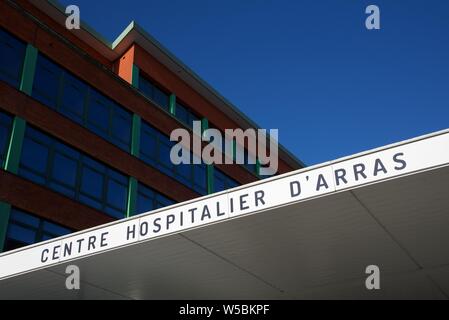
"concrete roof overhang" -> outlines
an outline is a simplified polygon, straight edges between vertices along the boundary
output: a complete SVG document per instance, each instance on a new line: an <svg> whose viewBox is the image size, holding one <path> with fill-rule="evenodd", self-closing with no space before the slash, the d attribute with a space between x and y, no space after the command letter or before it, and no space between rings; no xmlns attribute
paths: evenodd
<svg viewBox="0 0 449 320"><path fill-rule="evenodd" d="M345 298L368 299L391 298L419 299L423 298L448 299L449 290L449 130L446 130L261 181L130 218L0 255L0 299L28 298L185 299L252 299ZM81 291L70 291L65 288L65 267L71 264L79 266L81 273ZM377 265L380 270L380 290L367 290L365 285L367 265ZM64 246L84 238L81 251L63 255ZM195 207L194 221L186 214L181 226L179 214ZM90 237L96 237L96 249L87 250L85 245ZM100 246L103 233L106 246ZM160 230L156 233L156 222L160 223ZM137 234L129 236L135 226ZM56 250L56 260L51 259Z"/></svg>

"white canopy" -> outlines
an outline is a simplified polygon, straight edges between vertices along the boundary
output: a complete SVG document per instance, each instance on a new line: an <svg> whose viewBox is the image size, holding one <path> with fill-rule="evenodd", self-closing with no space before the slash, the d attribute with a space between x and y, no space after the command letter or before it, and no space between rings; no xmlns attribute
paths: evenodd
<svg viewBox="0 0 449 320"><path fill-rule="evenodd" d="M367 299L390 298L449 298L449 129L425 136L290 173L137 216L0 255L0 299L17 298L36 298L171 299L243 299L360 298ZM76 264L81 270L81 290L71 292L65 288L66 265ZM367 290L365 268L374 264L380 268L380 290Z"/></svg>

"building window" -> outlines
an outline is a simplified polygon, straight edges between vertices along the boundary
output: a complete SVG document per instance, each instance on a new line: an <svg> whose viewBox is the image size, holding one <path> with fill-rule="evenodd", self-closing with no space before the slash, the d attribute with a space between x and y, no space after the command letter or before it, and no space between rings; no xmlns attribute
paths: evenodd
<svg viewBox="0 0 449 320"><path fill-rule="evenodd" d="M128 188L128 178L124 175L64 144L53 138L48 136L33 128L28 126L25 134L19 171L19 175L32 181L50 188L57 192L104 212L109 215L116 218L123 218L126 212Z"/></svg>
<svg viewBox="0 0 449 320"><path fill-rule="evenodd" d="M67 71L63 69L39 53L36 68L35 77L32 94L33 97L45 105L64 115L79 124L87 128L108 141L128 152L130 151L131 139L132 114L116 103Z"/></svg>
<svg viewBox="0 0 449 320"><path fill-rule="evenodd" d="M10 137L13 119L12 117L2 112L0 112L0 168L3 168L6 159L7 151L9 144Z"/></svg>
<svg viewBox="0 0 449 320"><path fill-rule="evenodd" d="M170 158L170 150L176 143L144 121L142 123L140 154L141 159L148 164L156 168L166 174L174 178L196 192L203 195L207 193L206 165L202 164L186 164L174 165ZM192 160L192 155L190 152L190 157Z"/></svg>
<svg viewBox="0 0 449 320"><path fill-rule="evenodd" d="M26 48L26 44L9 33L0 28L0 79L17 88L19 87L21 78L22 71Z"/></svg>
<svg viewBox="0 0 449 320"><path fill-rule="evenodd" d="M174 201L168 198L154 190L140 183L138 184L137 201L136 210L135 214L139 214L160 208L168 206L175 203Z"/></svg>
<svg viewBox="0 0 449 320"><path fill-rule="evenodd" d="M244 152L244 165L243 165L247 170L256 175L257 175L257 171L256 158L245 149Z"/></svg>
<svg viewBox="0 0 449 320"><path fill-rule="evenodd" d="M244 162L241 166L252 173L252 174L257 175L257 168L256 161L257 157L249 153L248 150L238 144L236 140L234 139L231 140L227 138L225 134L219 129L210 124L210 128L216 129L222 132L223 138L221 142L221 145L214 141L212 143L218 151L219 150L222 154L226 154L226 143L230 144L231 148L230 150L231 152L229 156L233 156L233 161L236 161L236 155L234 155L234 151L238 153L243 152Z"/></svg>
<svg viewBox="0 0 449 320"><path fill-rule="evenodd" d="M176 104L176 113L175 117L188 127L193 129L193 121L200 121L200 118L193 113L189 108L178 102Z"/></svg>
<svg viewBox="0 0 449 320"><path fill-rule="evenodd" d="M239 186L239 183L216 168L214 168L214 191L217 192L223 191L234 187Z"/></svg>
<svg viewBox="0 0 449 320"><path fill-rule="evenodd" d="M169 94L166 93L158 87L155 83L148 79L140 75L139 80L139 90L148 98L161 107L167 111L169 111Z"/></svg>
<svg viewBox="0 0 449 320"><path fill-rule="evenodd" d="M38 217L12 207L5 243L5 251L13 250L21 247L54 238L68 234L72 232L71 230Z"/></svg>

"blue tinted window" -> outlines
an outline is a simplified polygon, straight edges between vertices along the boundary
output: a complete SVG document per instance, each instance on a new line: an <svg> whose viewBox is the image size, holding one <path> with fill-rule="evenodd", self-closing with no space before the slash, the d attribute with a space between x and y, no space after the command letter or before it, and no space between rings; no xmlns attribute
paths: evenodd
<svg viewBox="0 0 449 320"><path fill-rule="evenodd" d="M60 182L68 186L75 186L76 181L77 163L77 159L74 159L59 153L56 153L54 157L52 172L52 176L54 177L56 181Z"/></svg>
<svg viewBox="0 0 449 320"><path fill-rule="evenodd" d="M140 183L138 185L137 201L136 210L135 214L139 214L142 213L167 206L168 206L174 203L174 201L168 198L154 190Z"/></svg>
<svg viewBox="0 0 449 320"><path fill-rule="evenodd" d="M89 124L93 125L106 133L108 129L109 125L110 109L108 105L108 101L105 97L94 91L91 93L91 97L89 101L88 116Z"/></svg>
<svg viewBox="0 0 449 320"><path fill-rule="evenodd" d="M38 57L36 65L35 76L33 84L32 96L45 105L51 108L56 109L58 101L59 85L61 81L62 77L62 69L48 59L41 55L38 55Z"/></svg>
<svg viewBox="0 0 449 320"><path fill-rule="evenodd" d="M178 102L177 101L176 108L176 113L175 117L187 126L187 127L192 128L193 126L193 121L199 121L200 119L199 117L194 114L192 110L182 104Z"/></svg>
<svg viewBox="0 0 449 320"><path fill-rule="evenodd" d="M156 208L162 208L173 204L175 202L170 199L160 194L157 194L156 197L156 202L155 204Z"/></svg>
<svg viewBox="0 0 449 320"><path fill-rule="evenodd" d="M14 209L12 209L11 214L11 219L18 223L28 225L26 226L37 228L39 227L40 219L32 215L30 215L22 211Z"/></svg>
<svg viewBox="0 0 449 320"><path fill-rule="evenodd" d="M127 199L127 186L122 184L117 181L110 179L108 183L107 195L107 199L108 203L115 207L121 209L123 213L126 209Z"/></svg>
<svg viewBox="0 0 449 320"><path fill-rule="evenodd" d="M169 109L169 95L157 87L153 82L146 78L142 76L140 76L139 81L139 90L148 98L164 109L168 111Z"/></svg>
<svg viewBox="0 0 449 320"><path fill-rule="evenodd" d="M239 185L239 183L230 177L223 173L223 172L216 168L214 168L214 191L217 192L223 191L237 186Z"/></svg>
<svg viewBox="0 0 449 320"><path fill-rule="evenodd" d="M82 175L81 192L85 194L90 196L95 199L101 199L104 185L103 177L102 173L100 173L90 168L85 166L82 171Z"/></svg>
<svg viewBox="0 0 449 320"><path fill-rule="evenodd" d="M36 235L35 231L27 228L25 228L16 224L11 224L8 228L8 232L7 237L13 240L23 242L24 246L25 245L31 244L35 242Z"/></svg>
<svg viewBox="0 0 449 320"><path fill-rule="evenodd" d="M244 167L249 171L254 174L258 173L257 172L257 167L255 163L249 163L251 162L255 162L255 157L250 157L250 156L247 150L245 148L244 153Z"/></svg>
<svg viewBox="0 0 449 320"><path fill-rule="evenodd" d="M63 88L62 100L61 105L61 112L73 120L78 123L83 124L83 119L86 100L87 99L88 87L86 84L66 72L64 75Z"/></svg>
<svg viewBox="0 0 449 320"><path fill-rule="evenodd" d="M182 180L184 184L189 184L192 179L193 173L193 168L194 166L190 164L180 164L176 166L177 172Z"/></svg>
<svg viewBox="0 0 449 320"><path fill-rule="evenodd" d="M25 43L21 41L14 36L4 30L0 29L0 80L4 81L17 88L19 87L21 76L26 47Z"/></svg>
<svg viewBox="0 0 449 320"><path fill-rule="evenodd" d="M69 229L53 223L15 208L12 208L6 237L5 247L5 251L16 249L21 247L27 245L46 240L71 233Z"/></svg>
<svg viewBox="0 0 449 320"><path fill-rule="evenodd" d="M45 175L47 170L48 156L49 150L48 146L44 145L37 141L35 139L31 134L24 139L22 150L21 161L21 165L24 169L28 169L38 174Z"/></svg>
<svg viewBox="0 0 449 320"><path fill-rule="evenodd" d="M87 156L68 146L61 143L55 139L45 135L33 128L28 126L25 134L19 171L19 175L40 184L47 186L55 191L93 207L118 218L124 217L127 204L128 178L124 175Z"/></svg>
<svg viewBox="0 0 449 320"><path fill-rule="evenodd" d="M212 125L208 127L213 128L218 130L223 133L222 134L223 138L221 141L221 146L217 146L221 151L222 154L226 154L226 145L228 142L230 150L229 156L233 156L234 152L238 153L243 152L243 156L244 162L241 166L252 173L252 174L257 175L257 166L255 162L256 162L257 157L255 156L250 156L247 149L238 147L239 148L235 148L236 144L236 140L227 138L223 132ZM254 162L255 163L250 163L250 162Z"/></svg>
<svg viewBox="0 0 449 320"><path fill-rule="evenodd" d="M10 116L2 112L0 112L0 167L3 167L6 156L10 138L13 118Z"/></svg>
<svg viewBox="0 0 449 320"><path fill-rule="evenodd" d="M131 137L132 114L116 103L69 72L58 66L47 58L40 54L38 57L32 96L48 107L52 108L74 121L89 129L98 135L126 151L130 151Z"/></svg>
<svg viewBox="0 0 449 320"><path fill-rule="evenodd" d="M122 147L122 149L127 149L130 144L131 140L131 134L132 120L129 113L125 112L119 107L115 104L111 118L112 123L111 126L111 137L114 143Z"/></svg>
<svg viewBox="0 0 449 320"><path fill-rule="evenodd" d="M43 221L43 231L47 236L47 238L51 238L65 235L70 233L72 232L68 229L53 223L47 221Z"/></svg>
<svg viewBox="0 0 449 320"><path fill-rule="evenodd" d="M123 211L118 210L112 207L107 206L105 209L105 212L109 215L118 219L123 218Z"/></svg>
<svg viewBox="0 0 449 320"><path fill-rule="evenodd" d="M189 117L187 109L182 105L178 103L176 105L176 118L182 122L187 125L189 125Z"/></svg>
<svg viewBox="0 0 449 320"><path fill-rule="evenodd" d="M194 190L197 192L201 194L206 194L207 192L207 173L206 168L208 167L204 164L195 164L197 165L193 165L194 169Z"/></svg>
<svg viewBox="0 0 449 320"><path fill-rule="evenodd" d="M141 141L140 150L141 156L144 160L146 162L152 165L156 165L157 155L158 133L154 130L147 124L143 123L142 128L141 137Z"/></svg>
<svg viewBox="0 0 449 320"><path fill-rule="evenodd" d="M154 167L175 179L190 188L201 194L207 194L206 166L202 165L185 164L175 165L172 162L170 158L170 152L172 147L175 143L166 136L154 128L146 122L142 122L141 141L140 151L142 160L148 164ZM189 158L192 158L191 153Z"/></svg>
<svg viewBox="0 0 449 320"><path fill-rule="evenodd" d="M154 87L153 91L154 95L153 99L158 105L168 109L169 105L169 95L168 95L161 90L156 87Z"/></svg>

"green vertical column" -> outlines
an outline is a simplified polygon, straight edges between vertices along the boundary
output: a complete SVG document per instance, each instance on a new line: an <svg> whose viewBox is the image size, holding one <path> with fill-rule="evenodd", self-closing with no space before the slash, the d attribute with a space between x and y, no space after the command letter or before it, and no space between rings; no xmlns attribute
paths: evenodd
<svg viewBox="0 0 449 320"><path fill-rule="evenodd" d="M138 114L133 114L132 124L131 145L131 155L132 155L138 158L140 153L140 144L141 122L141 118ZM137 196L138 180L134 177L129 177L127 206L126 217L129 217L135 214Z"/></svg>
<svg viewBox="0 0 449 320"><path fill-rule="evenodd" d="M261 165L259 159L256 159L256 174L259 179L260 177L260 169Z"/></svg>
<svg viewBox="0 0 449 320"><path fill-rule="evenodd" d="M35 72L38 53L38 51L35 47L28 43L26 50L24 62L23 67L21 80L19 89L26 94L31 95L32 91Z"/></svg>
<svg viewBox="0 0 449 320"><path fill-rule="evenodd" d="M214 167L211 163L210 165L206 165L207 186L207 193L210 194L214 192ZM209 127L207 118L202 118L201 121L201 127L202 133L203 135L204 131L208 129Z"/></svg>
<svg viewBox="0 0 449 320"><path fill-rule="evenodd" d="M18 172L23 141L25 133L26 125L26 121L21 118L16 116L13 121L13 123L11 135L7 153L6 158L5 165L4 169L12 173L17 174Z"/></svg>
<svg viewBox="0 0 449 320"><path fill-rule="evenodd" d="M139 80L140 70L137 66L133 64L132 71L132 81L131 85L137 89L139 88Z"/></svg>
<svg viewBox="0 0 449 320"><path fill-rule="evenodd" d="M6 236L8 226L11 207L11 205L7 203L3 202L0 202L0 253L3 252Z"/></svg>
<svg viewBox="0 0 449 320"><path fill-rule="evenodd" d="M214 192L214 167L211 163L211 165L207 165L206 170L207 168L207 193L210 194Z"/></svg>
<svg viewBox="0 0 449 320"><path fill-rule="evenodd" d="M131 155L136 156L134 157L139 157L140 151L140 142L141 122L141 118L138 114L133 114L132 120L131 139Z"/></svg>
<svg viewBox="0 0 449 320"><path fill-rule="evenodd" d="M129 177L128 194L128 199L126 217L130 217L136 213L137 193L138 183L137 179L134 177Z"/></svg>
<svg viewBox="0 0 449 320"><path fill-rule="evenodd" d="M3 202L0 201L0 253L3 252L4 244L6 236L9 221L10 211L11 207L10 204ZM5 162L5 167L1 169L3 169L7 166Z"/></svg>
<svg viewBox="0 0 449 320"><path fill-rule="evenodd" d="M170 115L171 113L174 117L176 114L176 96L175 94L171 94L169 98L169 107Z"/></svg>

